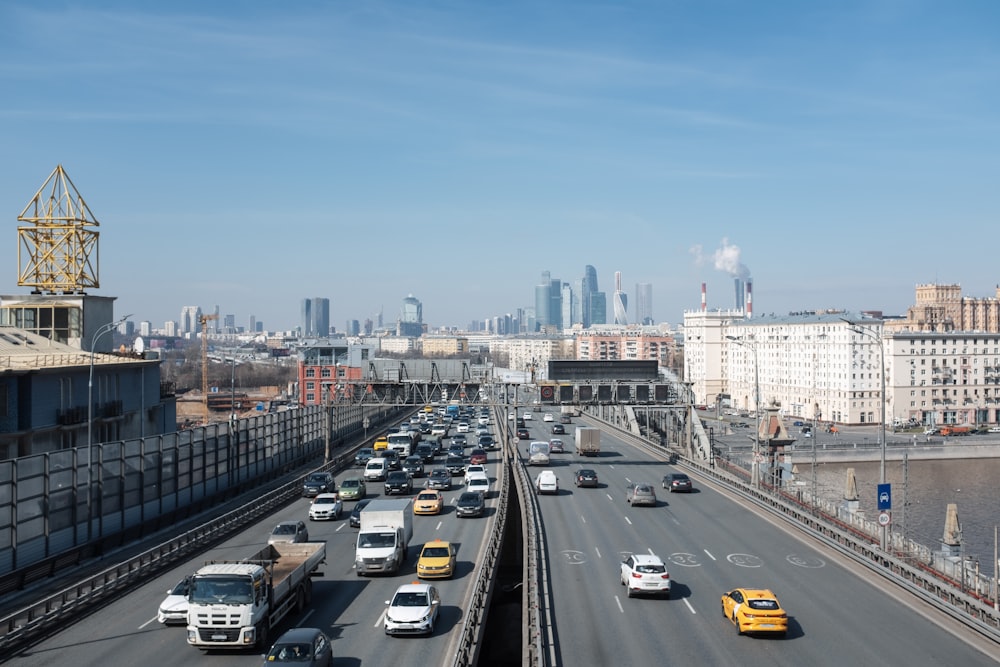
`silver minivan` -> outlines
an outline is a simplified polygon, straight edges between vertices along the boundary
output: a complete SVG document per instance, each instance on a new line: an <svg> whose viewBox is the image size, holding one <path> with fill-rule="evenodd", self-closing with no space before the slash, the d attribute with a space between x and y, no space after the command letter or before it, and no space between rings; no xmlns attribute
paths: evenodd
<svg viewBox="0 0 1000 667"><path fill-rule="evenodd" d="M385 479L389 468L387 459L380 457L370 459L366 465L363 478L367 481L381 481Z"/></svg>

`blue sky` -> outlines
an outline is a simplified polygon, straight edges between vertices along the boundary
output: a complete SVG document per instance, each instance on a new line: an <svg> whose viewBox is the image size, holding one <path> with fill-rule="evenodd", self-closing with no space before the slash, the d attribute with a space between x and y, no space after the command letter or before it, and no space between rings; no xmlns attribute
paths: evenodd
<svg viewBox="0 0 1000 667"><path fill-rule="evenodd" d="M460 325L532 305L541 271L575 282L592 263L607 293L618 270L631 302L636 282L653 283L653 318L675 324L700 303L700 283L707 282L709 308L733 306L733 274L741 264L753 278L756 314L828 307L905 313L918 283L960 283L968 296L993 296L1000 281L994 238L1000 190L1000 3L904 0L758 3L717 0L477 2L12 2L0 4L0 205L7 223L0 293L27 293L17 286L17 216L57 164L62 164L100 223L100 296L118 296L116 311L160 326L190 304L234 314L242 326L253 313L269 330L295 327L302 297L329 297L333 325L378 314L393 322L405 295L418 296L431 326Z"/></svg>

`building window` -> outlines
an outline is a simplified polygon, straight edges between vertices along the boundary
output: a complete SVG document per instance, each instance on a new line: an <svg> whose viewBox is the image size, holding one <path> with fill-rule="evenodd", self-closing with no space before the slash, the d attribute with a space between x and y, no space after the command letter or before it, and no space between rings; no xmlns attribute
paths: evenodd
<svg viewBox="0 0 1000 667"><path fill-rule="evenodd" d="M307 368L305 373L305 377L315 377L315 368L309 367L311 368Z"/></svg>

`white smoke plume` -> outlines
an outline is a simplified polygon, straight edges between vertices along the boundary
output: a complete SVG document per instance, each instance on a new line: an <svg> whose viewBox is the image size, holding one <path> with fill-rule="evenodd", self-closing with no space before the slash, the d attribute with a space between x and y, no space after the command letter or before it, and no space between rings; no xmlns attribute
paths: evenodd
<svg viewBox="0 0 1000 667"><path fill-rule="evenodd" d="M741 261L741 250L739 246L729 243L728 238L722 238L721 247L717 248L711 258L714 268L724 272L735 278L746 280L751 276L749 269ZM700 245L696 245L689 250L694 255L696 263L700 265L704 264L707 260Z"/></svg>

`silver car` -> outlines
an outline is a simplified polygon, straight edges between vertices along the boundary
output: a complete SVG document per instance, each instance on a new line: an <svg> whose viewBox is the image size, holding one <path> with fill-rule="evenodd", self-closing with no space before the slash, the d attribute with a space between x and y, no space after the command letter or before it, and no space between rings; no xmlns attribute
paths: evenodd
<svg viewBox="0 0 1000 667"><path fill-rule="evenodd" d="M285 543L292 543L307 542L309 538L308 531L304 522L291 520L282 522L276 525L269 537L268 544Z"/></svg>
<svg viewBox="0 0 1000 667"><path fill-rule="evenodd" d="M627 503L632 506L642 505L651 506L656 506L656 498L654 486L646 483L632 483L627 486L626 497Z"/></svg>

